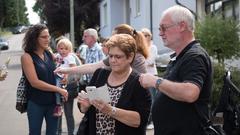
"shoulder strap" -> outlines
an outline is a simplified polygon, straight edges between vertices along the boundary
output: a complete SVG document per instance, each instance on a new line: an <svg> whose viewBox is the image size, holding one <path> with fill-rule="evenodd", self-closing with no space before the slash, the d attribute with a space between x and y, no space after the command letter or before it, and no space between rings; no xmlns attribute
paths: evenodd
<svg viewBox="0 0 240 135"><path fill-rule="evenodd" d="M207 127L211 125L212 123L208 117L199 111L199 109L195 103L194 106L194 107L200 119L200 123L202 127Z"/></svg>
<svg viewBox="0 0 240 135"><path fill-rule="evenodd" d="M101 83L100 86L105 84L102 83L106 82L106 81L108 77L108 73L109 75L110 71L103 68L100 68L98 72L97 77L95 83L100 82Z"/></svg>

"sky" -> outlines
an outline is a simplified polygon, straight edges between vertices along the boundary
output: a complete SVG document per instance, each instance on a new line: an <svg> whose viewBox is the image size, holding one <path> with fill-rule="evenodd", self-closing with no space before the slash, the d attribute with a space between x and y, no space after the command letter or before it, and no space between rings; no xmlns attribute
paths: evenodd
<svg viewBox="0 0 240 135"><path fill-rule="evenodd" d="M39 17L37 14L38 13L33 12L32 8L34 5L36 1L37 0L25 0L26 5L27 9L28 17L30 24L36 24L40 22L40 18Z"/></svg>

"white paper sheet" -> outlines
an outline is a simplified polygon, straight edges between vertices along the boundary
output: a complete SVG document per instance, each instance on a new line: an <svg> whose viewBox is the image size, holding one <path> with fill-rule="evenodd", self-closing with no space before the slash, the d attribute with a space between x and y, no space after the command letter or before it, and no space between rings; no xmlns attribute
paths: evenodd
<svg viewBox="0 0 240 135"><path fill-rule="evenodd" d="M87 86L86 89L88 97L90 101L95 99L99 100L103 100L103 101L108 103L112 100L110 100L109 92L107 86L108 85L104 85L104 86L96 88L95 86Z"/></svg>

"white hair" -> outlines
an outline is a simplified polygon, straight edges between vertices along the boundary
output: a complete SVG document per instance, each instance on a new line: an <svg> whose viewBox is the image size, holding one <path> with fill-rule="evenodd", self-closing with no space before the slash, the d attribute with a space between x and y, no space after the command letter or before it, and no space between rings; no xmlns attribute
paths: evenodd
<svg viewBox="0 0 240 135"><path fill-rule="evenodd" d="M87 28L89 29L84 30L84 33L86 33L90 35L91 37L92 35L97 42L98 36L98 34L96 30L92 28Z"/></svg>
<svg viewBox="0 0 240 135"><path fill-rule="evenodd" d="M186 22L188 26L188 28L190 31L194 31L195 27L195 20L194 16L190 11L190 10L184 7L178 5L174 5L176 6L173 6L165 10L162 14L161 20L164 16L169 15L174 23L178 23L182 21Z"/></svg>

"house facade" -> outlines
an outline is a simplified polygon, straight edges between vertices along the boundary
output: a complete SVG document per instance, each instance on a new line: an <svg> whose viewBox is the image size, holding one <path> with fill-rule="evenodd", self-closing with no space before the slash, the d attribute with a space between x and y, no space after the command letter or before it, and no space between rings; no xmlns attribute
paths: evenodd
<svg viewBox="0 0 240 135"><path fill-rule="evenodd" d="M239 19L239 0L101 0L100 7L100 35L103 37L107 37L111 36L112 30L119 24L125 23L133 26L136 30L140 30L145 27L151 30L153 34L153 41L156 45L159 50L164 49L163 44L159 36L159 30L158 30L161 13L166 9L171 6L178 4L186 7L192 11L197 19L202 19L206 13L213 13L211 14L219 13L225 16L234 16L235 19Z"/></svg>
<svg viewBox="0 0 240 135"><path fill-rule="evenodd" d="M122 0L102 0L100 4L100 35L103 37L107 37L111 36L112 30L119 24L124 23L128 24L132 26L137 30L140 30L145 27L151 30L153 34L153 42L157 45L158 49L164 48L160 39L158 30L161 14L164 10L173 5L177 5L175 0ZM181 3L182 4L190 9L194 12L198 11L197 10L197 2L198 0L182 0Z"/></svg>

